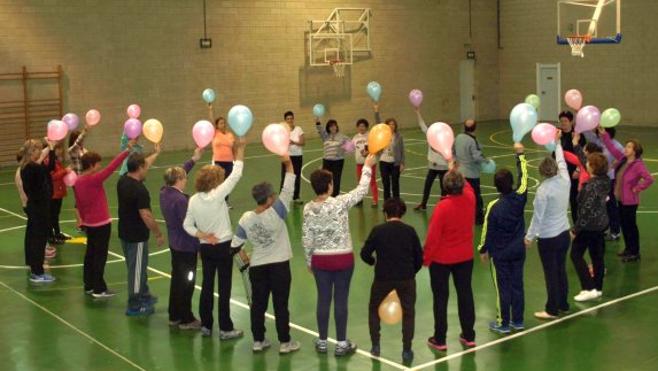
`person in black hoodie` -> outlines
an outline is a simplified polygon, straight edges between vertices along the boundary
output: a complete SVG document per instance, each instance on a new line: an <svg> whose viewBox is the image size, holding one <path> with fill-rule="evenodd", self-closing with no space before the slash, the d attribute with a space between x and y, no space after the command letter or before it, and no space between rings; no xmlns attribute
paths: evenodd
<svg viewBox="0 0 658 371"><path fill-rule="evenodd" d="M574 147L573 143L574 133L574 116L572 112L568 111L564 111L559 114L560 127L562 131L561 142L563 150L565 151L574 153ZM579 179L579 174L578 169L575 165L567 164L567 167L571 181L570 198L569 196L572 219L574 223L577 219L577 199ZM586 141L584 136L579 136L578 143L583 148L586 142Z"/></svg>
<svg viewBox="0 0 658 371"><path fill-rule="evenodd" d="M403 316L402 322L403 344L403 350L402 357L404 362L411 362L413 355L411 348L414 331L416 291L415 274L422 268L423 252L419 238L414 228L402 222L401 217L406 213L406 204L400 198L390 198L385 201L383 208L386 219L386 223L375 226L368 237L360 254L363 261L370 265L375 265L375 279L372 285L369 306L369 325L372 344L371 354L378 357L380 353L380 319L378 313L378 307L382 301L392 290L396 290L400 300ZM372 256L376 253L376 259Z"/></svg>
<svg viewBox="0 0 658 371"><path fill-rule="evenodd" d="M22 157L20 175L24 192L27 197L26 211L27 215L27 223L25 239L25 260L30 269L30 282L37 283L51 283L56 279L52 276L44 272L43 266L46 246L50 228L50 202L52 195L52 184L50 172L55 168L55 153L53 149L57 142L47 140L47 145L43 146L40 141L32 139L26 141L21 149Z"/></svg>
<svg viewBox="0 0 658 371"><path fill-rule="evenodd" d="M517 156L518 188L513 188L514 180L511 172L505 168L497 171L494 177L494 183L501 196L490 202L486 211L481 243L478 248L483 262L491 256L491 269L498 300L497 306L498 310L497 320L489 324L490 330L500 334L509 334L512 329L521 331L524 327L524 303L523 270L526 254L524 240L525 227L524 214L524 209L527 202L527 182L528 178L527 161L525 157L523 144L515 143L514 148Z"/></svg>
<svg viewBox="0 0 658 371"><path fill-rule="evenodd" d="M578 195L578 218L574 226L572 248L570 256L580 279L582 291L573 298L579 302L597 299L602 295L604 269L604 253L605 245L604 234L609 222L607 212L606 202L610 187L610 180L607 175L608 167L608 161L603 154L594 152L587 155L587 168L591 178L585 183ZM594 278L591 276L587 265L583 257L586 250L588 251L592 262Z"/></svg>

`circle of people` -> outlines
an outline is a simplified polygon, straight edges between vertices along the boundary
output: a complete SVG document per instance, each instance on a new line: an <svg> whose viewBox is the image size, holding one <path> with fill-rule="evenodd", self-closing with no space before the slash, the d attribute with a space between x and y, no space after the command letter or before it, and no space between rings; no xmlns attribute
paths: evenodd
<svg viewBox="0 0 658 371"><path fill-rule="evenodd" d="M435 179L440 178L441 199L434 208L424 245L412 227L401 221L407 206L400 198L399 178L405 167L404 141L394 118L383 121L393 129L392 144L377 156L367 154L368 121L360 118L356 123L357 134L351 139L340 132L337 120L330 119L323 126L318 118L315 126L323 144L322 168L309 175L315 196L303 208L302 242L306 265L317 283L317 322L319 337L313 342L317 352L328 352L329 311L333 302L336 331L335 356L353 354L358 346L347 338L348 294L355 263L348 214L349 208L361 206L370 189L373 208L379 204L375 171L378 162L384 191L383 211L387 222L373 227L360 252L361 259L376 268L368 306L372 356L380 355L380 303L395 289L402 309L403 361L412 361L416 293L415 274L424 266L429 268L434 306L434 329L426 344L438 351L446 351L448 287L451 274L456 288L461 331L458 339L464 347L475 347L475 315L471 279L474 261L474 225L483 225L478 251L481 258L490 262L496 295L498 315L488 328L501 335L524 329L523 267L527 250L536 240L545 278L547 297L545 308L533 314L543 320L555 319L569 311L566 260L568 249L582 288L573 300L580 302L601 298L605 273L604 254L605 240L624 239L625 249L618 254L625 263L640 260L640 239L636 216L641 193L654 182L642 159L643 148L637 139L617 142L614 127L577 134L573 131L573 114L567 111L560 113L555 152L540 161L538 169L542 179L533 202L534 209L529 229L525 228L524 212L528 194L528 163L521 143L515 143L516 185L511 170L499 169L492 179L499 196L484 207L480 190L480 165L487 161L475 136L477 123L468 119L454 143L454 160L447 161L428 145L428 169L421 202L413 209L425 211ZM305 135L290 111L283 115L291 133L289 151L281 160L281 182L278 197L272 184L265 182L254 185L251 192L257 206L242 215L235 230L231 225L229 196L240 180L244 167L245 139L233 136L222 117L215 119L216 133L212 143L212 164L203 166L196 174L193 197L185 194L187 175L204 154L199 147L184 165L166 169L160 195L160 206L167 228L172 265L168 323L183 330L200 330L204 336L212 336L215 280L218 276L219 339L230 340L244 335L231 321L230 304L233 265L241 270L250 306L254 353L271 346L265 335L265 314L271 293L280 354L298 350L301 343L291 338L288 305L291 283L290 262L292 251L285 219L293 205L303 205L299 192ZM148 156L137 140L122 136L120 153L103 168L100 155L83 147L88 127L71 133L67 147L63 142L28 140L20 150L15 180L27 218L25 241L25 263L30 268L29 280L34 283L50 283L56 279L44 270L44 258L54 258L55 246L70 238L59 229L59 212L67 190L62 180L69 170L78 174L74 189L77 224L88 235L83 277L85 293L101 300L115 295L103 279L112 225L104 183L118 168L120 176L116 188L118 196L118 232L128 272L126 316L152 315L157 298L151 294L147 282L149 238L153 234L159 247L165 240L151 209L151 197L143 182L161 147L158 143ZM353 143L358 186L347 193L340 193L346 141ZM203 271L198 320L191 311L198 254ZM417 123L424 133L428 129L417 107ZM381 122L378 104L374 104L375 122ZM249 257L242 248L248 241L252 249ZM589 252L591 267L583 258ZM567 216L570 206L573 228ZM63 167L67 157L71 167Z"/></svg>

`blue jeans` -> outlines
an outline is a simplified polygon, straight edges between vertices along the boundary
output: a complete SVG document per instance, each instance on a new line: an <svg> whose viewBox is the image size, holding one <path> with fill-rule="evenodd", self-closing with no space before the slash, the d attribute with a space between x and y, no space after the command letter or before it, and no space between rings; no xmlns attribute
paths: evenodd
<svg viewBox="0 0 658 371"><path fill-rule="evenodd" d="M328 336L328 329L329 313L333 294L334 306L334 315L336 327L336 337L338 341L345 341L348 315L348 299L350 282L354 270L353 266L347 269L339 271L328 271L317 269L313 269L318 293L318 297L316 313L320 340L326 340Z"/></svg>

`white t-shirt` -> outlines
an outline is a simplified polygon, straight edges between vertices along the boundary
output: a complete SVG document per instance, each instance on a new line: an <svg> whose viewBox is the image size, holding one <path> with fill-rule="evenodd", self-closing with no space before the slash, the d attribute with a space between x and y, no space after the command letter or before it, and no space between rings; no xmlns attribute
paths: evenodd
<svg viewBox="0 0 658 371"><path fill-rule="evenodd" d="M355 150L354 152L355 156L355 160L357 164L364 164L365 158L361 153L365 148L368 142L368 133L360 134L358 133L351 139L355 146Z"/></svg>
<svg viewBox="0 0 658 371"><path fill-rule="evenodd" d="M299 141L301 136L304 134L303 129L299 126L295 126L295 127L290 133L290 139L293 141L297 142ZM302 147L298 145L292 144L290 144L288 152L289 156L302 156L303 152Z"/></svg>

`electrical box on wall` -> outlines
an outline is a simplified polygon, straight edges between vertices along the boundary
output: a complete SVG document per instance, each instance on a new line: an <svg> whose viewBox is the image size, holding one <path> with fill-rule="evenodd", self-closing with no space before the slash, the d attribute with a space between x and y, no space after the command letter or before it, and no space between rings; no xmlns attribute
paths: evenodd
<svg viewBox="0 0 658 371"><path fill-rule="evenodd" d="M212 39L210 38L201 38L199 41L200 48L204 49L205 48L211 48L212 46Z"/></svg>
<svg viewBox="0 0 658 371"><path fill-rule="evenodd" d="M476 55L475 51L471 50L469 50L468 52L467 50L466 57L468 59L474 60L476 59Z"/></svg>

